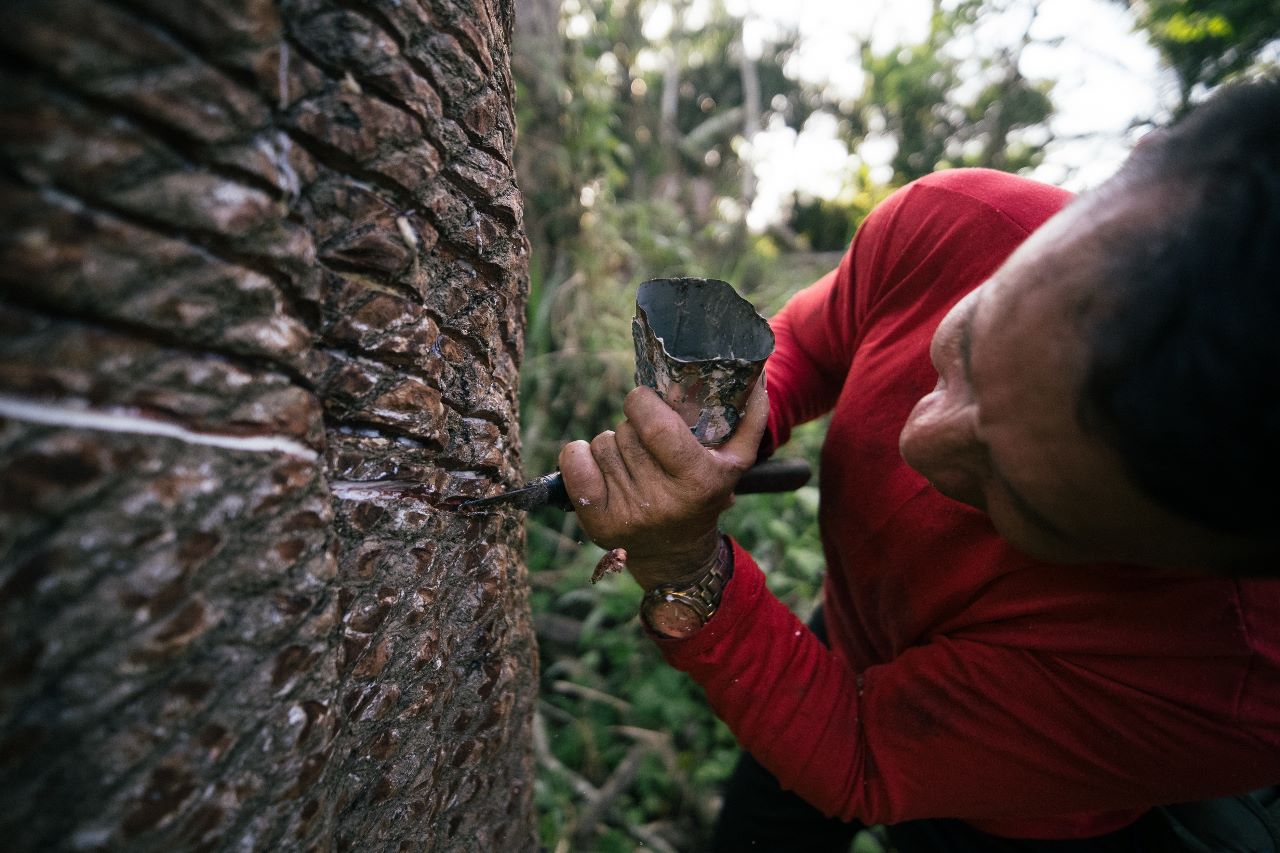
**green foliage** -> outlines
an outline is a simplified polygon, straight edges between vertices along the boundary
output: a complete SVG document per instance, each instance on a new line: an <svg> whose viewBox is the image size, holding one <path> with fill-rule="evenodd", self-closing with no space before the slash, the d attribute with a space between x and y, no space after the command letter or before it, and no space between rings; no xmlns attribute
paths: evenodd
<svg viewBox="0 0 1280 853"><path fill-rule="evenodd" d="M845 193L835 200L821 199L798 199L793 210L790 224L797 234L803 237L808 248L820 252L843 252L848 246L858 227L875 206L892 192L892 187L876 185L870 177L865 164L858 172L855 191Z"/></svg>
<svg viewBox="0 0 1280 853"><path fill-rule="evenodd" d="M1141 0L1127 3L1137 11L1137 22L1177 77L1181 96L1180 110L1189 109L1197 95L1260 66L1266 49L1275 45L1280 36L1280 4L1273 0Z"/></svg>
<svg viewBox="0 0 1280 853"><path fill-rule="evenodd" d="M899 185L947 167L980 166L1017 172L1037 165L1050 138L1047 122L1053 111L1049 82L1028 80L1019 69L1020 51L1030 43L1030 25L1019 43L984 56L960 60L950 48L956 42L971 39L974 26L982 14L1004 5L986 0L963 0L947 8L935 0L929 33L921 44L904 45L878 55L867 45L862 52L863 67L868 73L868 89L858 108L859 118L849 125L855 129L878 125L898 143L893 163L895 185ZM1016 132L1032 128L1040 129L1040 142L1019 141ZM970 80L987 81L975 95L963 95Z"/></svg>
<svg viewBox="0 0 1280 853"><path fill-rule="evenodd" d="M635 743L623 731L640 728L668 738L642 763L634 781L612 804L612 818L598 823L589 849L634 849L634 828L658 823L669 837L686 840L675 849L694 849L709 831L718 786L736 761L736 745L726 728L712 715L699 688L684 675L666 666L641 630L636 614L640 591L628 577L610 577L593 588L587 580L602 551L584 540L574 516L544 509L528 516L528 556L536 619L559 619L576 633L572 644L542 638L542 708L555 761L596 788L605 785ZM527 355L521 400L527 465L531 474L550 469L564 440L589 437L618 422L622 397L633 385L634 356L628 330L635 284L641 277L679 272L719 276L735 282L767 313L774 313L795 289L813 280L835 262L791 263L767 239L694 227L669 203L622 202L595 206L584 219L581 240L593 249L580 255L580 270L557 288L534 292L530 334L559 344ZM816 524L816 490L812 487L792 495L746 497L726 518L724 526L760 555L774 590L801 614L812 608L820 587L822 559ZM566 776L543 766L537 789L542 842L551 850L574 835L586 804ZM787 452L804 452L815 465L821 430L816 426L800 431Z"/></svg>

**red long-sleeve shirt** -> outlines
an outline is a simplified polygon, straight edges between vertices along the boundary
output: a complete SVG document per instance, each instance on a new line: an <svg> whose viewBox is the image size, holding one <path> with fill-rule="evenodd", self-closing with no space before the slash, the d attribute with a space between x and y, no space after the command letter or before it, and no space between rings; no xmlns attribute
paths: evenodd
<svg viewBox="0 0 1280 853"><path fill-rule="evenodd" d="M768 366L771 413L766 449L785 442L793 425L833 411L822 459L820 523L827 564L823 603L831 648L826 648L766 589L761 571L747 552L734 546L735 573L713 620L688 641L658 641L668 662L694 676L741 743L782 781L826 813L873 823L954 816L992 834L1032 838L1084 837L1123 827L1152 805L1208 798L1280 782L1280 582L1191 577L1123 566L1058 566L1039 563L1004 544L983 514L940 495L898 455L898 435L911 408L937 381L927 353L932 333L950 306L990 275L1023 239L1071 198L1063 191L992 171L958 169L918 181L883 203L865 222L839 268L793 298L773 322L779 345Z"/></svg>

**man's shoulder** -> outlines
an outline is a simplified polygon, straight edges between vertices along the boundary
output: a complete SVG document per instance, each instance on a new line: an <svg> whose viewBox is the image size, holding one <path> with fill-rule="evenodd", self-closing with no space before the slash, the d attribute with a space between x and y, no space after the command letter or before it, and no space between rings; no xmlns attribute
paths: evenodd
<svg viewBox="0 0 1280 853"><path fill-rule="evenodd" d="M914 312L950 307L951 302L986 279L1028 236L1072 199L1070 192L1032 180L988 169L968 168L937 172L914 181L892 194L867 217L846 260L857 267L849 279L865 289L866 305L879 304L893 293L899 297L898 304Z"/></svg>
<svg viewBox="0 0 1280 853"><path fill-rule="evenodd" d="M905 208L919 205L936 211L939 204L965 209L979 207L995 212L1027 233L1033 231L1068 203L1074 196L1069 191L1020 176L985 168L961 168L940 171L918 179L899 191L899 205Z"/></svg>

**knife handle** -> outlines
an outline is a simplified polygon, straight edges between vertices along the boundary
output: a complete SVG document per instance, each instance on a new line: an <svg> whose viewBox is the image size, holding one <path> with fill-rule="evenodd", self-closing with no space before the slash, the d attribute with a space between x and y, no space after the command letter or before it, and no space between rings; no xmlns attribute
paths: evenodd
<svg viewBox="0 0 1280 853"><path fill-rule="evenodd" d="M807 460L800 458L771 459L758 463L744 472L734 490L734 494L777 493L797 490L808 482L812 474L811 468ZM574 511L574 506L568 495L562 477L558 471L536 479L532 484L545 484L546 503L566 511Z"/></svg>
<svg viewBox="0 0 1280 853"><path fill-rule="evenodd" d="M566 512L572 512L575 508L569 496L560 471L556 471L538 478L533 483L546 483L546 503Z"/></svg>
<svg viewBox="0 0 1280 853"><path fill-rule="evenodd" d="M811 477L812 471L808 461L802 458L784 458L782 459L770 459L756 464L744 472L734 490L735 494L772 493L794 491L805 485Z"/></svg>

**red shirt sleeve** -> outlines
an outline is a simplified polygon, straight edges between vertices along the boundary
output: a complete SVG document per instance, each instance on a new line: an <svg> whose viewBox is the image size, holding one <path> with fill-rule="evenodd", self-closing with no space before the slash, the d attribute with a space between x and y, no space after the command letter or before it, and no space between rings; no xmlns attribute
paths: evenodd
<svg viewBox="0 0 1280 853"><path fill-rule="evenodd" d="M766 366L770 403L769 423L762 444L761 456L767 456L787 441L793 427L818 417L831 409L847 375L850 357L844 342L849 324L841 321L849 315L847 302L850 292L850 256L847 252L839 268L793 296L784 307L770 322L778 345Z"/></svg>
<svg viewBox="0 0 1280 853"><path fill-rule="evenodd" d="M767 456L788 440L792 428L822 415L831 409L847 377L852 359L860 316L855 307L855 257L872 255L902 196L900 192L875 209L861 226L839 266L812 285L796 293L770 322L778 344L766 367L771 407L768 426L762 445L761 457Z"/></svg>
<svg viewBox="0 0 1280 853"><path fill-rule="evenodd" d="M1230 711L1250 665L1246 655L1163 662L1154 653L1147 679L1126 677L1134 660L1075 654L1055 655L962 637L944 637L908 650L890 663L855 672L764 587L764 577L749 553L734 543L734 574L716 616L690 640L657 640L666 659L704 686L712 706L750 753L794 791L828 815L874 823L933 817L959 817L981 826L987 820L1081 813L1091 831L1106 831L1130 823L1136 809L1242 791L1274 782L1274 744L1241 724ZM1187 682L1202 683L1203 704L1187 701ZM1212 761L1197 762L1195 747L1212 745ZM996 825L1017 835L1017 822Z"/></svg>

